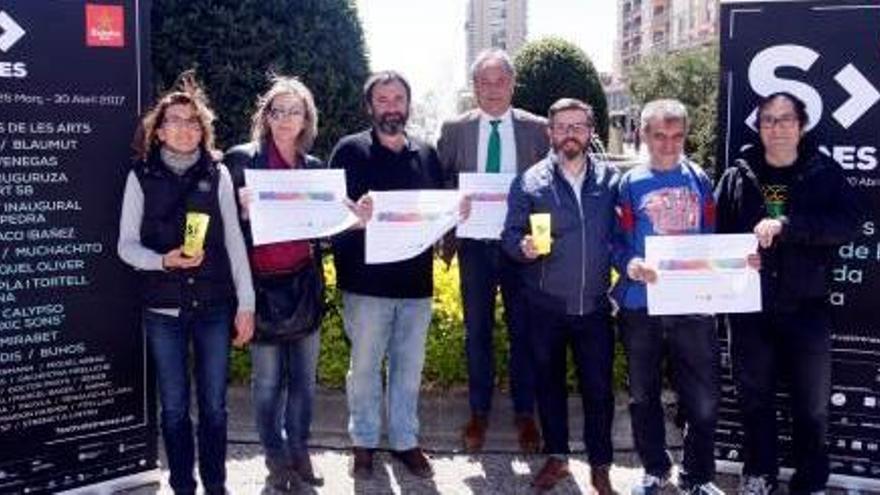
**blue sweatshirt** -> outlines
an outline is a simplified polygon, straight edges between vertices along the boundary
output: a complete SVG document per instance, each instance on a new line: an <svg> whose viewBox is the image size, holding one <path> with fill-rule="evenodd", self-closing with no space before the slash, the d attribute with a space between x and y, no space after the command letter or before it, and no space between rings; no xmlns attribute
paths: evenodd
<svg viewBox="0 0 880 495"><path fill-rule="evenodd" d="M619 184L618 203L620 228L614 242L614 263L620 274L613 296L619 306L628 309L639 309L648 306L645 283L630 280L625 269L632 258L645 258L645 237L653 235L679 235L713 233L715 226L715 206L711 183L707 176L696 164L683 160L675 168L665 171L654 170L645 165L638 166L625 173Z"/></svg>

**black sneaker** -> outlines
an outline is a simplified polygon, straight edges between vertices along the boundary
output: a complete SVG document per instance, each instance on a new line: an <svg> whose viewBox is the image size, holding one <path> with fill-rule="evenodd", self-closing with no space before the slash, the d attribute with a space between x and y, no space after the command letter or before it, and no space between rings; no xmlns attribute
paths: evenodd
<svg viewBox="0 0 880 495"><path fill-rule="evenodd" d="M301 480L305 483L309 485L318 487L323 486L324 482L323 478L316 474L308 454L295 456L294 459L292 469L296 472Z"/></svg>
<svg viewBox="0 0 880 495"><path fill-rule="evenodd" d="M364 447L353 447L353 458L352 475L355 479L364 480L372 479L374 473L373 460L374 455L372 450Z"/></svg>

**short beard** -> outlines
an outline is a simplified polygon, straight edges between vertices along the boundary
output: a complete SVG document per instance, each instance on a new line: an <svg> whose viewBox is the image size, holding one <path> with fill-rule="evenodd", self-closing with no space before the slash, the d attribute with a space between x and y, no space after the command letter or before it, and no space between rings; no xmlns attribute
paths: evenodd
<svg viewBox="0 0 880 495"><path fill-rule="evenodd" d="M405 129L407 121L407 116L400 113L390 113L388 114L384 114L377 119L374 120L374 124L380 133L387 135L395 135L402 134Z"/></svg>
<svg viewBox="0 0 880 495"><path fill-rule="evenodd" d="M565 149L562 153L566 160L571 161L575 160L575 159L583 157L585 153L583 148L577 150L569 149Z"/></svg>
<svg viewBox="0 0 880 495"><path fill-rule="evenodd" d="M568 138L558 145L555 149L556 153L562 155L566 160L570 161L586 155L586 147L581 145L581 143L572 138ZM570 148L566 148L566 144L570 141L577 145L577 149Z"/></svg>

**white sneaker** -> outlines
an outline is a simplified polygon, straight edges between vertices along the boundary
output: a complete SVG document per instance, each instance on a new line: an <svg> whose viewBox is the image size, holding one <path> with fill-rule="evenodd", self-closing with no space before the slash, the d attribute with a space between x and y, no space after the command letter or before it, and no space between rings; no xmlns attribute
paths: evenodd
<svg viewBox="0 0 880 495"><path fill-rule="evenodd" d="M631 493L633 495L659 495L668 484L668 479L659 477L645 473L641 481L632 488Z"/></svg>
<svg viewBox="0 0 880 495"><path fill-rule="evenodd" d="M741 478L738 490L738 495L769 495L772 490L771 484L762 476L746 476Z"/></svg>
<svg viewBox="0 0 880 495"><path fill-rule="evenodd" d="M724 491L719 488L718 486L711 482L707 482L702 484L693 486L687 489L685 492L690 495L725 495Z"/></svg>

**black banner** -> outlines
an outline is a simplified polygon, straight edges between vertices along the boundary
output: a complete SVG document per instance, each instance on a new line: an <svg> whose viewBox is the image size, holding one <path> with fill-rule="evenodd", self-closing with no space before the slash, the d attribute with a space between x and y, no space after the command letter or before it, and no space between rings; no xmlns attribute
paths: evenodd
<svg viewBox="0 0 880 495"><path fill-rule="evenodd" d="M867 199L870 209L857 237L839 248L833 271L833 285L830 302L833 308L833 384L829 438L834 482L850 486L880 486L870 480L880 478L880 328L880 308L877 297L880 292L880 217L880 174L877 149L880 144L880 5L874 0L776 1L732 1L721 4L721 87L719 105L720 164L730 164L743 144L758 140L754 118L756 98L780 91L790 91L806 102L810 119L809 136L843 168L848 179ZM718 441L718 459L740 462L741 431L729 366L725 366L724 395ZM781 406L778 413L783 463L790 466L790 419ZM784 406L788 398L784 390L779 393L778 405Z"/></svg>
<svg viewBox="0 0 880 495"><path fill-rule="evenodd" d="M132 153L130 145L145 94L149 4L145 1L4 0L0 5L0 317L0 493L53 493L123 479L130 479L156 469L157 449L151 390L147 390L146 350L140 328L137 297L131 271L117 259L116 246L121 195Z"/></svg>

